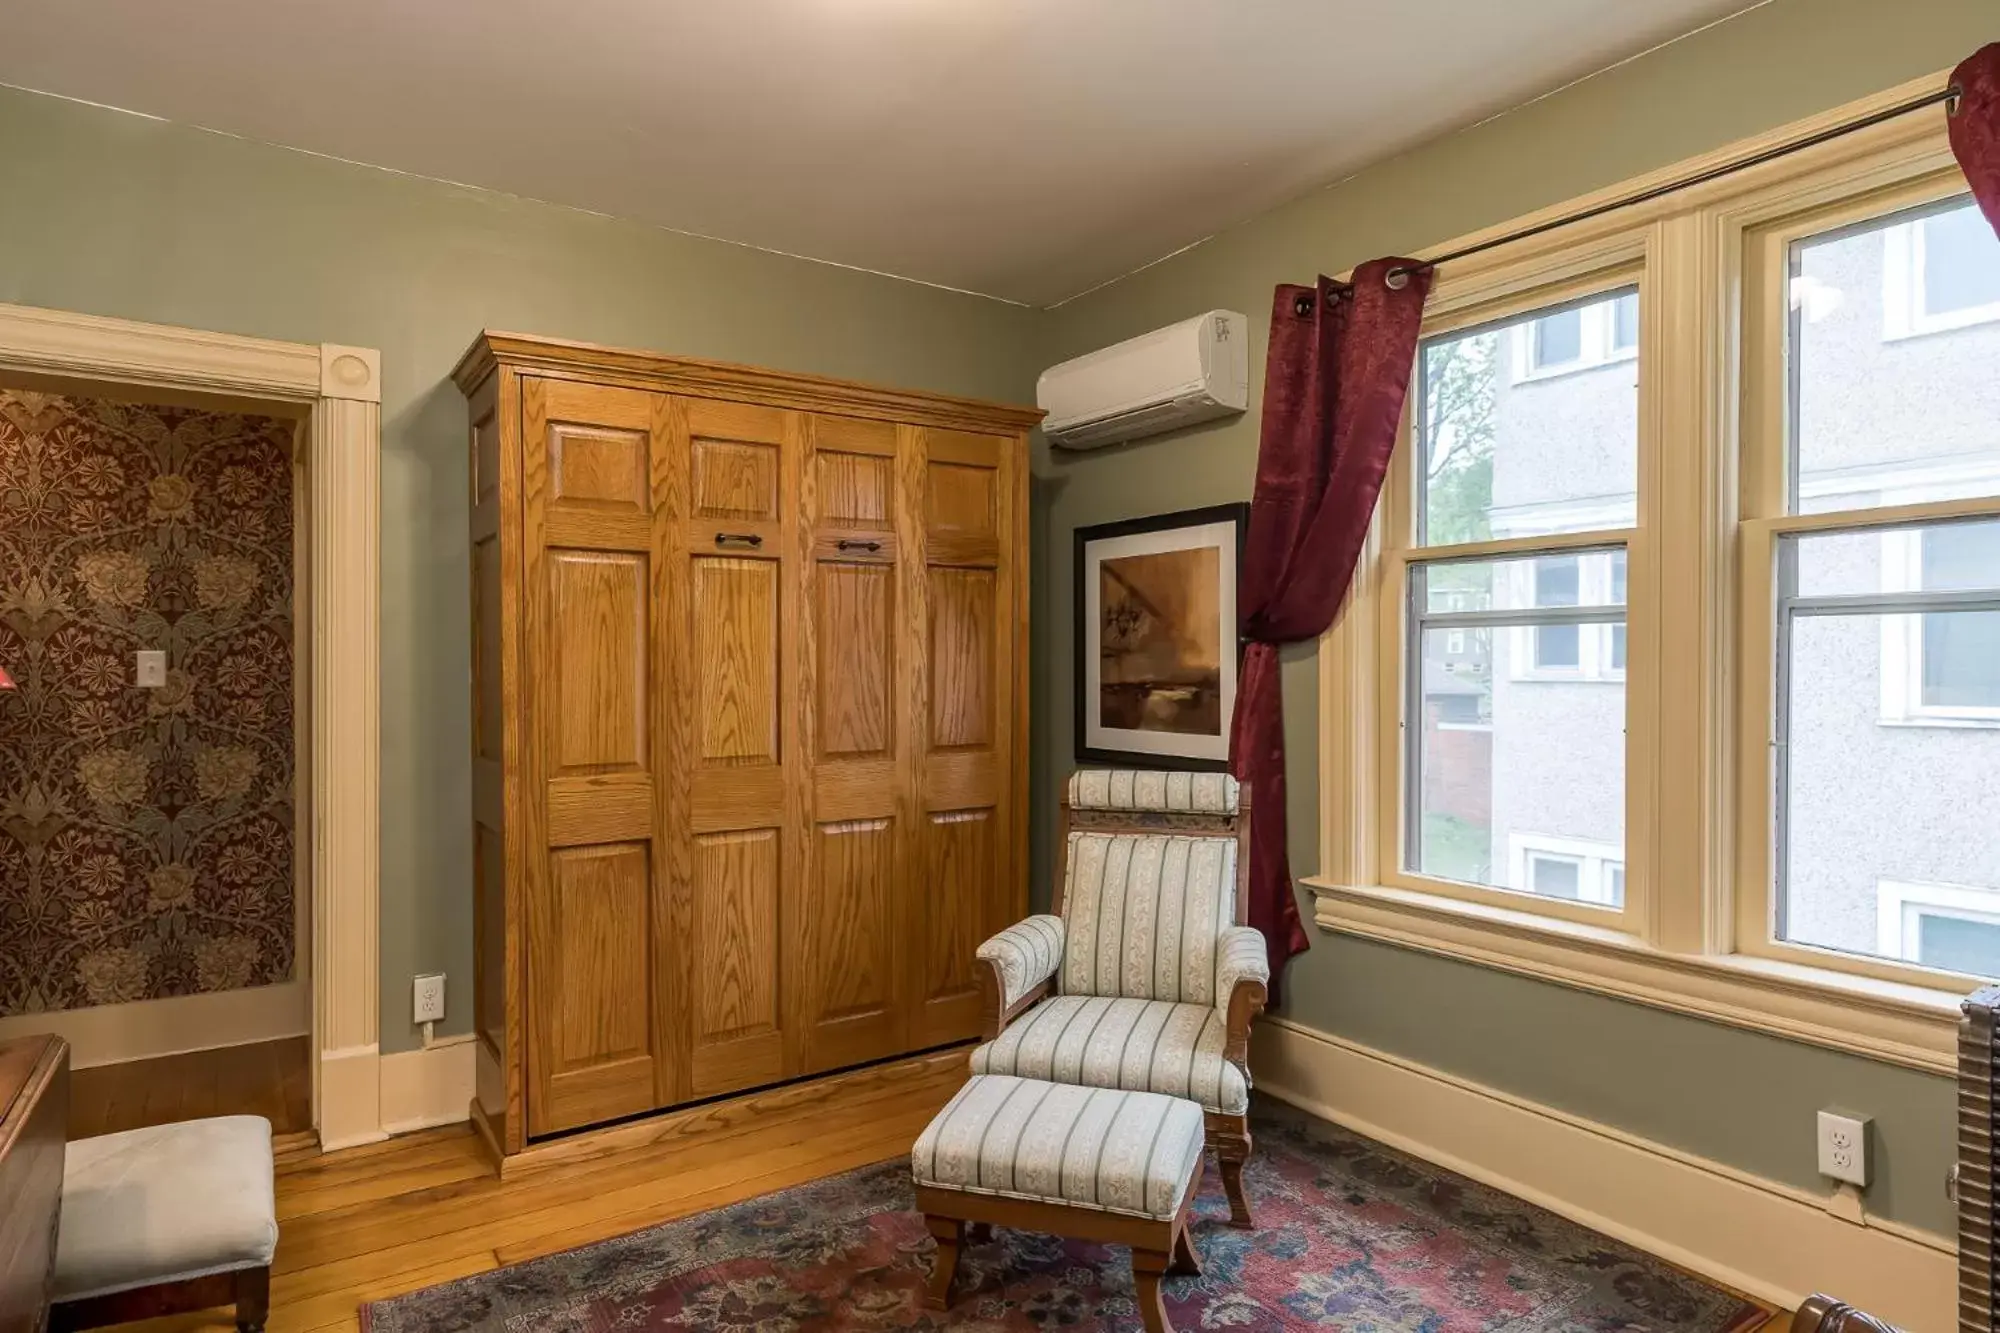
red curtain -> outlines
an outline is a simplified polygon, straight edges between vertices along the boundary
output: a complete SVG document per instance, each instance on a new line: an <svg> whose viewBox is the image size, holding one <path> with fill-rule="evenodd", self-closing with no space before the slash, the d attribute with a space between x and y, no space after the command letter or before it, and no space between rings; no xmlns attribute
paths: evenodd
<svg viewBox="0 0 2000 1333"><path fill-rule="evenodd" d="M1431 272L1406 259L1380 259L1359 267L1348 285L1321 276L1317 287L1279 286L1274 297L1257 471L1239 592L1240 625L1246 642L1232 725L1232 771L1253 788L1249 921L1265 935L1271 970L1271 999L1277 1002L1285 963L1309 947L1294 895L1287 850L1285 755L1278 649L1281 644L1316 638L1329 626L1345 597L1387 468L1409 385ZM1404 269L1390 286L1390 270Z"/></svg>
<svg viewBox="0 0 2000 1333"><path fill-rule="evenodd" d="M2000 234L2000 42L1989 44L1961 63L1953 73L1951 84L1959 90L1959 102L1948 121L1951 146L1979 204L1996 231Z"/></svg>

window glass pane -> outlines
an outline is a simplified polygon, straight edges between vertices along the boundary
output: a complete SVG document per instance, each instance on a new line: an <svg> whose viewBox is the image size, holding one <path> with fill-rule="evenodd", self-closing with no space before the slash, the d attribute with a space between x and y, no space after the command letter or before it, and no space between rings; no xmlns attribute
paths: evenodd
<svg viewBox="0 0 2000 1333"><path fill-rule="evenodd" d="M1560 366L1580 359L1582 354L1583 316L1581 310L1574 308L1537 319L1533 326L1534 361L1537 367Z"/></svg>
<svg viewBox="0 0 2000 1333"><path fill-rule="evenodd" d="M1992 372L2000 356L2000 242L1969 202L1944 213L1903 213L1794 244L1789 297L1793 315L1792 481L1795 511L1809 513L2000 493L2000 376Z"/></svg>
<svg viewBox="0 0 2000 1333"><path fill-rule="evenodd" d="M1475 665L1452 661L1444 629L1426 629L1417 644L1421 698L1413 753L1410 869L1431 876L1533 893L1556 894L1556 881L1536 877L1532 846L1589 844L1605 862L1623 862L1625 688L1620 681L1523 679L1507 666L1515 635L1530 636L1530 630L1491 630L1484 659ZM1589 901L1622 903L1622 877L1586 871L1581 884L1598 886Z"/></svg>
<svg viewBox="0 0 2000 1333"><path fill-rule="evenodd" d="M1798 591L1806 597L1879 594L1900 592L2000 590L2000 521L1981 520L1918 526L1813 534L1796 538Z"/></svg>
<svg viewBox="0 0 2000 1333"><path fill-rule="evenodd" d="M1633 308L1631 331L1637 339L1637 293L1629 290L1540 319L1530 316L1426 341L1422 347L1415 433L1424 464L1419 477L1418 543L1430 545L1630 526L1636 514L1637 359L1611 346L1617 321L1609 307L1627 299ZM1557 352L1576 369L1554 378L1522 374L1546 366Z"/></svg>
<svg viewBox="0 0 2000 1333"><path fill-rule="evenodd" d="M1568 625L1539 626L1534 629L1535 665L1542 668L1575 668L1581 665L1581 627L1572 624Z"/></svg>
<svg viewBox="0 0 2000 1333"><path fill-rule="evenodd" d="M1541 895L1575 900L1581 897L1581 863L1570 859L1541 856L1530 856L1532 891Z"/></svg>
<svg viewBox="0 0 2000 1333"><path fill-rule="evenodd" d="M1476 611L1480 612L1541 607L1612 607L1624 605L1623 550L1599 550L1558 555L1489 560L1427 562L1414 567L1423 581L1425 610L1429 613Z"/></svg>
<svg viewBox="0 0 2000 1333"><path fill-rule="evenodd" d="M2000 712L2000 612L1932 612L1922 615L1921 703L1930 708L1991 709Z"/></svg>
<svg viewBox="0 0 2000 1333"><path fill-rule="evenodd" d="M1580 603L1580 556L1550 556L1537 558L1533 561L1535 589L1534 605L1541 607L1574 606Z"/></svg>
<svg viewBox="0 0 2000 1333"><path fill-rule="evenodd" d="M1913 885L1948 885L1958 914L1984 910L2000 921L2000 728L1957 717L1929 726L1921 700L1909 698L1914 615L1872 614L1797 615L1789 620L1781 775L1778 938L1849 952L1921 963L1922 935Z"/></svg>
<svg viewBox="0 0 2000 1333"><path fill-rule="evenodd" d="M1921 255L1923 301L1928 313L1943 314L2000 302L2000 239L1978 208L1970 203L1923 219Z"/></svg>
<svg viewBox="0 0 2000 1333"><path fill-rule="evenodd" d="M1612 314L1613 347L1619 351L1637 347L1639 333L1639 314L1637 293L1631 293L1617 298L1613 305Z"/></svg>
<svg viewBox="0 0 2000 1333"><path fill-rule="evenodd" d="M1980 976L2000 976L2000 922L1934 914L1922 914L1920 918L1916 960L1925 966Z"/></svg>

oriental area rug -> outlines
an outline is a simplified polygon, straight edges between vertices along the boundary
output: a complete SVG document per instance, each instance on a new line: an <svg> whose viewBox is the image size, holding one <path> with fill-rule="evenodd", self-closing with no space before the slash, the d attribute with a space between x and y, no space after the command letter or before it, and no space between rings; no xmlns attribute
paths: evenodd
<svg viewBox="0 0 2000 1333"><path fill-rule="evenodd" d="M1245 1176L1259 1226L1250 1232L1227 1228L1227 1206L1212 1167L1192 1230L1205 1273L1165 1281L1166 1305L1175 1329L1273 1333L1277 1330L1336 1329L1364 1333L1751 1333L1772 1312L1543 1210L1282 1107L1258 1114L1257 1151ZM665 1224L636 1234L366 1305L360 1318L367 1333L592 1333L700 1330L718 1333L846 1333L850 1330L928 1330L937 1333L1135 1333L1140 1328L1127 1253L1120 1249L996 1227L992 1241L963 1250L952 1311L937 1315L922 1306L934 1248L913 1202L907 1162L899 1159Z"/></svg>

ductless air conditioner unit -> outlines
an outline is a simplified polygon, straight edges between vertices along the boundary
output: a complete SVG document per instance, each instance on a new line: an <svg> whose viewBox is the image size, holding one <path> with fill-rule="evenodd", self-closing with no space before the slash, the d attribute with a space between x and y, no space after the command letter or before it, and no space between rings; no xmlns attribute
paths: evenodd
<svg viewBox="0 0 2000 1333"><path fill-rule="evenodd" d="M1052 367L1039 376L1037 404L1047 412L1042 429L1054 444L1073 449L1092 448L1150 435L1243 410L1247 407L1247 319L1242 313L1217 309Z"/></svg>

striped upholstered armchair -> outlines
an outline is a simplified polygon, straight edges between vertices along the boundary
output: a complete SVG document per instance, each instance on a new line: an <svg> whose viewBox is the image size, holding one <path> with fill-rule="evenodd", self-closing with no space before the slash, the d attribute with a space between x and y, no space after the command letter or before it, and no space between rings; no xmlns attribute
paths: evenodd
<svg viewBox="0 0 2000 1333"><path fill-rule="evenodd" d="M1265 1002L1269 968L1263 936L1245 922L1250 790L1225 774L1095 769L1074 774L1064 798L1054 914L1033 916L988 940L977 952L986 999L986 1040L972 1055L972 1070L1086 1086L1158 1092L1194 1100L1205 1109L1208 1146L1217 1152L1235 1226L1252 1225L1241 1176L1252 1147L1247 1118L1250 1082L1247 1060L1250 1023Z"/></svg>

